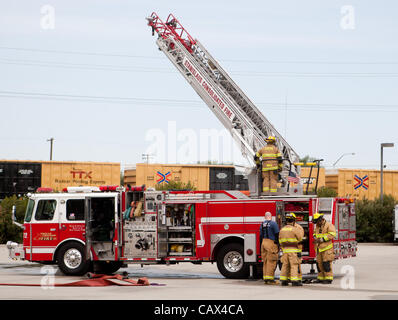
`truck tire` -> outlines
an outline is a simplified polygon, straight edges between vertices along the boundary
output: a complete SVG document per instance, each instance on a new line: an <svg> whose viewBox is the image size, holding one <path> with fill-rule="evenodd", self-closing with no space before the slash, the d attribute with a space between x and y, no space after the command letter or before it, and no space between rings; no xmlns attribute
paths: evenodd
<svg viewBox="0 0 398 320"><path fill-rule="evenodd" d="M116 272L121 268L123 263L119 261L112 261L108 262L104 261L97 261L99 262L94 262L94 271L95 273L104 274L112 274Z"/></svg>
<svg viewBox="0 0 398 320"><path fill-rule="evenodd" d="M86 260L85 247L81 244L77 242L68 242L59 249L57 256L57 263L59 268L65 275L69 275L78 276L83 275L88 272L92 261Z"/></svg>
<svg viewBox="0 0 398 320"><path fill-rule="evenodd" d="M224 277L232 279L241 279L248 278L250 270L248 264L244 262L244 249L242 244L236 243L231 243L222 247L219 251L217 255L217 266L219 271Z"/></svg>

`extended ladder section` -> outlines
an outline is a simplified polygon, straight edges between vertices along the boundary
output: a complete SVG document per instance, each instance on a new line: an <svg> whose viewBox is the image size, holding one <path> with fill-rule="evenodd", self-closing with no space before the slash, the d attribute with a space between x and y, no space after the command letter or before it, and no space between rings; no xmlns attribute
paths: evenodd
<svg viewBox="0 0 398 320"><path fill-rule="evenodd" d="M148 24L152 29L152 34L158 33L157 46L170 60L230 133L240 147L242 154L246 157L253 167L255 166L254 156L257 151L266 145L265 138L269 136L275 136L277 140L277 145L285 160L281 176L286 182L289 172L299 175L299 167L294 165L299 161L298 155L260 111L234 82L227 73L209 53L198 40L192 38L175 17L170 13L165 23L158 17L156 13L152 13L148 19Z"/></svg>

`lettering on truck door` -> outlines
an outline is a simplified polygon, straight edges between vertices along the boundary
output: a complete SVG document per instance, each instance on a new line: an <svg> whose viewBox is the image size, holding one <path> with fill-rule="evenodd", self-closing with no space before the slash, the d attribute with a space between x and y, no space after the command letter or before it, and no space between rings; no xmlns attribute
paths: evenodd
<svg viewBox="0 0 398 320"><path fill-rule="evenodd" d="M60 213L59 243L67 239L79 239L85 241L84 233L85 231L85 202L84 198L78 199L73 198L71 199L60 199Z"/></svg>

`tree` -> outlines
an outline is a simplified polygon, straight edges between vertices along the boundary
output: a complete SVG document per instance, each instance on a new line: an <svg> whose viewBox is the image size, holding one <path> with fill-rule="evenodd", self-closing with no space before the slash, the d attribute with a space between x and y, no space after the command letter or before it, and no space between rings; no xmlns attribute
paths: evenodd
<svg viewBox="0 0 398 320"><path fill-rule="evenodd" d="M309 155L304 156L306 157L300 158L299 162L303 163L302 167L308 167L307 163L314 162L316 160L318 160L318 158L309 156ZM322 167L321 165L320 167Z"/></svg>
<svg viewBox="0 0 398 320"><path fill-rule="evenodd" d="M319 188L318 188L317 192L317 196L320 197L337 197L337 191L335 189L328 187L324 186Z"/></svg>
<svg viewBox="0 0 398 320"><path fill-rule="evenodd" d="M18 222L22 223L23 221L26 208L28 200L26 197L18 198L14 194L14 196L6 198L1 201L0 208L0 243L5 243L10 240L21 243L22 241L22 230L17 226L12 223L12 217L11 219L12 211L12 206L15 205L16 207L16 218Z"/></svg>
<svg viewBox="0 0 398 320"><path fill-rule="evenodd" d="M168 183L163 183L159 185L156 185L155 189L158 190L187 190L192 191L196 190L196 188L193 183L192 184L189 180L187 183L174 181L173 180Z"/></svg>
<svg viewBox="0 0 398 320"><path fill-rule="evenodd" d="M393 242L393 228L392 224L394 207L397 202L392 195L384 195L382 204L380 199L371 200L365 199L355 201L356 211L357 239L360 242Z"/></svg>

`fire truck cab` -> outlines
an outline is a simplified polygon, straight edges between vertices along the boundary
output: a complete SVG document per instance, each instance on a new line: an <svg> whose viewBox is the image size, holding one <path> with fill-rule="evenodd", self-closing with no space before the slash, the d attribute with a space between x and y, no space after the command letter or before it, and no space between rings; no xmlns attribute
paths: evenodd
<svg viewBox="0 0 398 320"><path fill-rule="evenodd" d="M337 235L334 244L336 259L355 256L356 252L354 203L347 199L331 198L315 198L311 196L302 196L268 197L257 199L250 198L239 191L163 191L147 190L143 187L134 187L129 189L113 186L105 187L72 187L61 193L38 193L30 195L23 226L23 244L8 242L10 257L49 264L57 264L63 273L70 275L81 275L89 271L112 273L129 263L148 264L175 264L181 262L200 264L204 262L215 262L221 274L228 278L248 278L250 265L254 266L258 273L261 273L260 225L267 211L271 212L274 220L282 227L285 222L285 212L295 212L297 221L305 230L302 258L304 263L314 264L316 256L313 244L313 225L310 220L315 212L324 212L325 218L336 225Z"/></svg>

